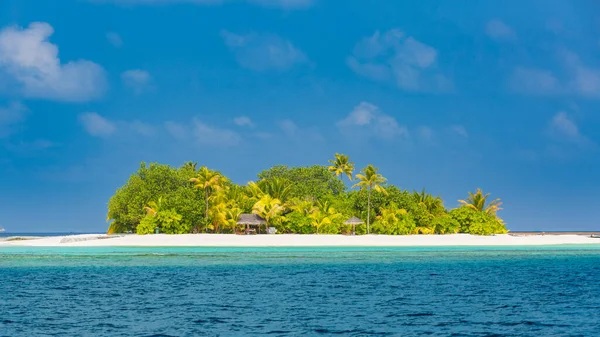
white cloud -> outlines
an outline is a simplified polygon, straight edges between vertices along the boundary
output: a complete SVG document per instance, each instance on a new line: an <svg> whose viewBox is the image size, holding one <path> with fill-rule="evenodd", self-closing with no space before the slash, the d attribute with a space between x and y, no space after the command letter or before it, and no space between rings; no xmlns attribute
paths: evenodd
<svg viewBox="0 0 600 337"><path fill-rule="evenodd" d="M347 64L355 73L359 75L370 79L374 81L380 81L382 82L391 79L391 73L388 65L366 62L359 62L355 57L351 57L347 59Z"/></svg>
<svg viewBox="0 0 600 337"><path fill-rule="evenodd" d="M79 120L85 129L90 135L98 137L108 137L116 131L116 126L112 122L96 113L92 112L87 112L89 113L84 113L79 116Z"/></svg>
<svg viewBox="0 0 600 337"><path fill-rule="evenodd" d="M154 127L151 125L138 120L134 120L133 122L129 123L127 123L130 129L139 134L145 136L151 136L155 135L156 131Z"/></svg>
<svg viewBox="0 0 600 337"><path fill-rule="evenodd" d="M44 150L50 148L60 145L48 140L42 139L38 139L30 142L21 141L16 143L9 143L5 145L6 149L12 152L21 153L26 153Z"/></svg>
<svg viewBox="0 0 600 337"><path fill-rule="evenodd" d="M567 90L578 93L582 96L593 97L600 97L600 70L591 68L582 63L578 55L565 49L561 54L561 56L570 74L570 78L567 84Z"/></svg>
<svg viewBox="0 0 600 337"><path fill-rule="evenodd" d="M513 29L507 25L502 21L498 19L493 19L487 23L486 28L486 34L492 38L498 40L512 40L516 39L516 35Z"/></svg>
<svg viewBox="0 0 600 337"><path fill-rule="evenodd" d="M355 45L352 56L347 59L347 64L355 73L375 81L386 81L393 80L400 89L409 91L418 92L430 91L437 92L451 91L453 87L452 83L437 67L438 53L436 49L411 37L406 37L399 29L392 29L382 34L378 31L372 36L364 38Z"/></svg>
<svg viewBox="0 0 600 337"><path fill-rule="evenodd" d="M367 102L362 102L353 109L347 117L337 123L337 126L344 132L351 132L361 130L367 130L374 136L388 139L392 139L398 137L408 137L408 131L406 127L399 124L394 117L382 113L377 106Z"/></svg>
<svg viewBox="0 0 600 337"><path fill-rule="evenodd" d="M119 34L114 32L108 32L107 34L106 32L106 37L109 43L115 47L118 48L122 46L123 46L123 42Z"/></svg>
<svg viewBox="0 0 600 337"><path fill-rule="evenodd" d="M298 126L295 122L290 119L285 119L277 123L279 127L285 136L291 139L303 141L323 141L324 139L318 129L314 127L302 127ZM260 138L261 135L255 135Z"/></svg>
<svg viewBox="0 0 600 337"><path fill-rule="evenodd" d="M164 125L166 129L175 139L182 140L187 139L189 133L187 129L184 125L172 121L168 121L164 123Z"/></svg>
<svg viewBox="0 0 600 337"><path fill-rule="evenodd" d="M234 54L239 64L243 67L257 71L266 71L270 70L283 71L288 70L296 65L308 62L307 58L303 52L295 47L291 42L273 34L260 34L254 33L242 35L237 34L224 30L221 34L225 43Z"/></svg>
<svg viewBox="0 0 600 337"><path fill-rule="evenodd" d="M88 1L99 3L112 3L126 5L162 5L184 3L202 5L209 5L220 4L229 2L233 2L233 0L90 0ZM279 8L287 10L298 9L302 9L310 7L317 0L246 0L246 3L267 7Z"/></svg>
<svg viewBox="0 0 600 337"><path fill-rule="evenodd" d="M418 130L419 136L423 139L427 141L433 141L434 137L434 133L433 129L427 126L420 126Z"/></svg>
<svg viewBox="0 0 600 337"><path fill-rule="evenodd" d="M549 70L532 68L518 67L514 70L509 82L509 86L515 91L528 94L557 95L575 95L590 98L600 98L600 69L591 67L583 63L580 59L579 55L567 50L563 50L559 52L559 65L562 69L554 72Z"/></svg>
<svg viewBox="0 0 600 337"><path fill-rule="evenodd" d="M275 7L289 10L292 9L302 9L307 8L314 4L315 0L248 0L249 3L260 5L266 7Z"/></svg>
<svg viewBox="0 0 600 337"><path fill-rule="evenodd" d="M8 137L10 135L15 132L14 127L25 119L25 115L27 114L28 110L24 105L19 102L14 102L5 107L0 107L0 138Z"/></svg>
<svg viewBox="0 0 600 337"><path fill-rule="evenodd" d="M198 144L204 145L208 145L231 146L236 145L240 142L241 138L236 132L230 130L224 129L219 128L208 125L196 118L193 118L193 128L192 132Z"/></svg>
<svg viewBox="0 0 600 337"><path fill-rule="evenodd" d="M560 84L557 78L550 71L539 69L518 67L514 71L510 80L510 85L513 90L526 93L535 94L548 94L560 92Z"/></svg>
<svg viewBox="0 0 600 337"><path fill-rule="evenodd" d="M234 118L233 122L238 126L243 127L254 127L254 123L253 122L249 117L245 116L242 116Z"/></svg>
<svg viewBox="0 0 600 337"><path fill-rule="evenodd" d="M467 131L465 127L461 125L452 125L451 127L450 125L450 130L454 133L461 136L466 138L467 137L469 136Z"/></svg>
<svg viewBox="0 0 600 337"><path fill-rule="evenodd" d="M574 121L568 116L566 112L559 112L555 115L554 115L550 122L550 130L552 134L563 139L572 141L579 142L584 138L581 134L578 127Z"/></svg>
<svg viewBox="0 0 600 337"><path fill-rule="evenodd" d="M121 78L123 82L126 86L130 88L136 93L141 93L148 88L152 79L150 74L146 71L138 69L131 69L133 70L128 70L122 73Z"/></svg>
<svg viewBox="0 0 600 337"><path fill-rule="evenodd" d="M295 136L298 131L298 127L293 121L289 119L282 120L284 121L279 122L279 126L282 130L288 137L292 137Z"/></svg>
<svg viewBox="0 0 600 337"><path fill-rule="evenodd" d="M53 27L46 23L37 22L31 24L25 29L15 26L5 28L0 31L0 70L2 70L18 83L24 95L28 97L49 99L65 101L86 101L100 96L105 91L106 83L104 70L98 65L92 62L84 60L73 61L63 64L58 57L58 47L47 40L54 32Z"/></svg>

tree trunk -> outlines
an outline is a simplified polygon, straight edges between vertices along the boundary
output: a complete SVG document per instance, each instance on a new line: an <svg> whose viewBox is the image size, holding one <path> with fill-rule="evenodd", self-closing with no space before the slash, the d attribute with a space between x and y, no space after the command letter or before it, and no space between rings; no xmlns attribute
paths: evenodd
<svg viewBox="0 0 600 337"><path fill-rule="evenodd" d="M369 186L368 199L368 208L367 225L367 234L370 234L370 217L371 199L371 189Z"/></svg>
<svg viewBox="0 0 600 337"><path fill-rule="evenodd" d="M207 189L205 189L205 232L209 231L208 230L208 207L209 209L208 200L209 196L208 193L209 193Z"/></svg>

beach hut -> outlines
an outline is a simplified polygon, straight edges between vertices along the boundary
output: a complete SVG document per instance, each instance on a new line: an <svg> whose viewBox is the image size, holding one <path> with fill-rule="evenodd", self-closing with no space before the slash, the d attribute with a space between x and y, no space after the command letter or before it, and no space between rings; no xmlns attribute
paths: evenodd
<svg viewBox="0 0 600 337"><path fill-rule="evenodd" d="M250 226L256 226L259 230L261 225L266 225L267 223L265 219L255 214L241 214L237 222L238 225L244 225L246 229L244 233L249 234L251 229Z"/></svg>
<svg viewBox="0 0 600 337"><path fill-rule="evenodd" d="M360 219L354 216L346 221L345 220L345 224L350 225L352 225L352 235L355 235L355 231L356 225L361 225L365 223Z"/></svg>

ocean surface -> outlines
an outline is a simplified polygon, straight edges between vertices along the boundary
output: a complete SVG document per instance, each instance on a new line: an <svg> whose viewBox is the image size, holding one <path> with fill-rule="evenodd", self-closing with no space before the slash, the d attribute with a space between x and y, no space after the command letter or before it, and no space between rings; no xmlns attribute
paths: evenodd
<svg viewBox="0 0 600 337"><path fill-rule="evenodd" d="M596 246L559 247L397 248L34 248L0 247L0 336L329 336L600 336L600 248Z"/></svg>

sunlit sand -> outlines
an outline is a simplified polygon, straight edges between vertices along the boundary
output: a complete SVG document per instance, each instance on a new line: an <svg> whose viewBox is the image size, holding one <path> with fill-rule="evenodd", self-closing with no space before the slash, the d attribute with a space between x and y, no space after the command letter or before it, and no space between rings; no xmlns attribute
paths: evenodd
<svg viewBox="0 0 600 337"><path fill-rule="evenodd" d="M359 246L404 246L408 247L413 246L521 246L583 244L595 244L600 246L600 238L594 238L587 235L538 235L514 236L505 234L490 236L476 236L468 234L391 236L385 235L359 235L355 236L337 235L239 235L225 234L139 235L120 235L112 236L87 234L83 235L60 236L0 242L0 246L28 246L73 247L123 246L138 247L182 246L227 247L276 247Z"/></svg>

